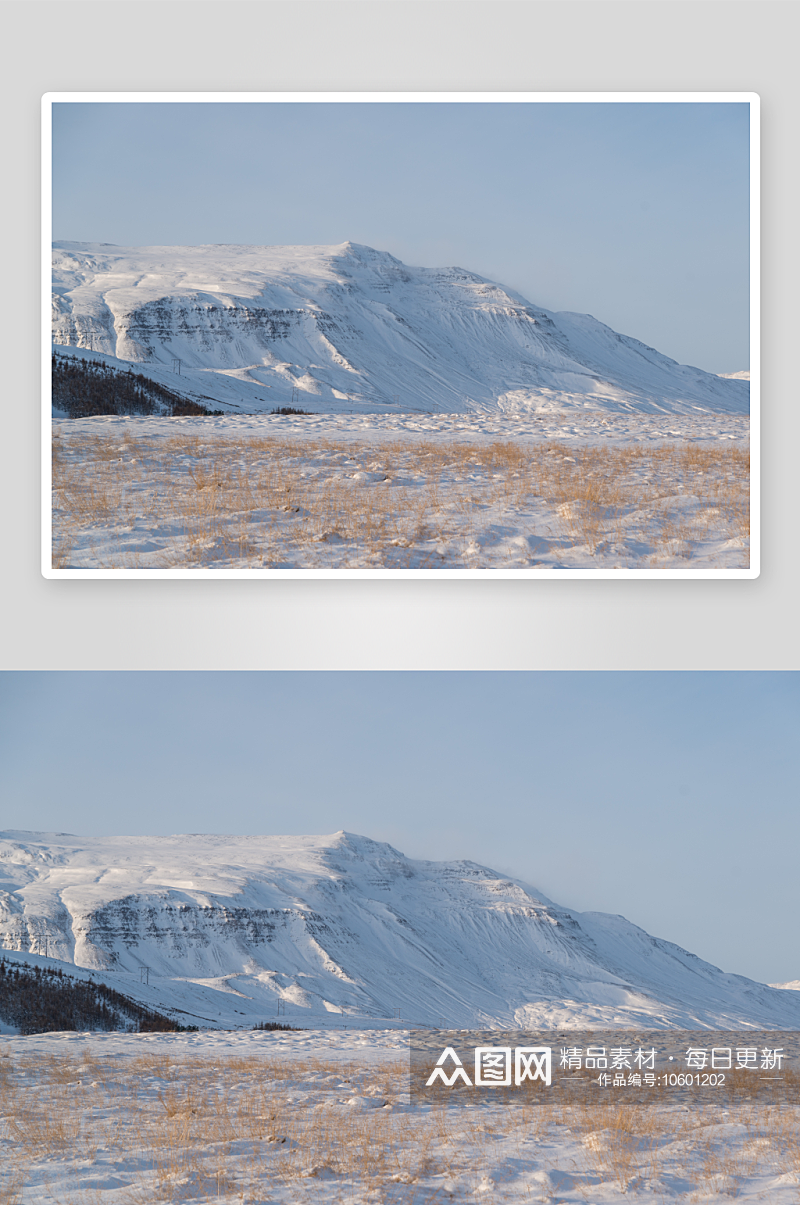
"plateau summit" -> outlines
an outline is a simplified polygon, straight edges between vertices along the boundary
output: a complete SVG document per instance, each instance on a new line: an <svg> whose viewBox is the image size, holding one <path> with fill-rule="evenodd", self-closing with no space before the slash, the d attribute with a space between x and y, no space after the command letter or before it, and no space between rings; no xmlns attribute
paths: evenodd
<svg viewBox="0 0 800 1205"><path fill-rule="evenodd" d="M484 412L524 416L572 411L748 414L750 382L735 376L726 378L685 366L584 314L543 310L508 288L458 267L437 269L409 267L390 254L348 241L338 246L276 246L120 247L104 243L58 242L53 245L53 340L57 353L93 354L112 367L135 370L193 399L245 414L290 407L316 413Z"/></svg>

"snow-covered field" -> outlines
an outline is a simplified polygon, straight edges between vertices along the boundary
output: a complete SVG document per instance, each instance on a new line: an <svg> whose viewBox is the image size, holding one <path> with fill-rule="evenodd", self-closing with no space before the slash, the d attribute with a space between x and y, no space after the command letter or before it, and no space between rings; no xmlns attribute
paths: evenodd
<svg viewBox="0 0 800 1205"><path fill-rule="evenodd" d="M623 1202L766 1202L788 1205L800 1197L800 1109L751 1101L727 1107L669 1104L660 1107L519 1105L443 1106L410 1102L406 1032L349 1030L342 1032L123 1035L58 1033L24 1038L0 1037L0 1200L9 1205L147 1205L151 1202L220 1202L253 1205L432 1205L447 1202L552 1202L599 1205Z"/></svg>
<svg viewBox="0 0 800 1205"><path fill-rule="evenodd" d="M522 571L737 570L749 568L749 417L735 414L640 414L574 410L541 415L453 414L238 416L213 418L101 417L54 421L53 567L57 570L120 570L213 572L459 570Z"/></svg>

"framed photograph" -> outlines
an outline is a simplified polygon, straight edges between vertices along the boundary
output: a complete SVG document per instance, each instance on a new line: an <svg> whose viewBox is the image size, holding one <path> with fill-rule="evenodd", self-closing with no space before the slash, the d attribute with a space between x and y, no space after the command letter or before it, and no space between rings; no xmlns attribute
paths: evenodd
<svg viewBox="0 0 800 1205"><path fill-rule="evenodd" d="M759 100L754 93L51 93L43 98L42 246L43 502L42 570L45 577L305 577L754 578L759 574Z"/></svg>

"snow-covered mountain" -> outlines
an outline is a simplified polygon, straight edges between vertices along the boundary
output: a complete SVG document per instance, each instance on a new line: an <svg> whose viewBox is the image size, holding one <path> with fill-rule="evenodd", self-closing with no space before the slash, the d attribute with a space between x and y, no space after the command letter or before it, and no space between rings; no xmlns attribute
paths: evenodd
<svg viewBox="0 0 800 1205"><path fill-rule="evenodd" d="M723 972L668 941L653 938L620 916L574 912L554 904L530 887L470 861L434 862L409 859L387 844L343 832L321 837L211 836L82 838L65 834L0 832L0 946L29 960L45 956L75 965L158 1010L229 1027L282 1016L299 1024L401 1016L404 1022L462 1027L605 1025L768 1027L800 1029L800 993L783 991ZM148 967L149 986L139 982Z"/></svg>
<svg viewBox="0 0 800 1205"><path fill-rule="evenodd" d="M103 353L111 365L136 363L139 370L188 395L245 413L290 406L316 412L498 411L523 414L571 409L664 412L749 412L749 383L684 366L587 315L543 310L507 288L459 268L409 268L392 255L349 242L336 246L281 246L119 247L107 244L57 242L53 251L53 344Z"/></svg>

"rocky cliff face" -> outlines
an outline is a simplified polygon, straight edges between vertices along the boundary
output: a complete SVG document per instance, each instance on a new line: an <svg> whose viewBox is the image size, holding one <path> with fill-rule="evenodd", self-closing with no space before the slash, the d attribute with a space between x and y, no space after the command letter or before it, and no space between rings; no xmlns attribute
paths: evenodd
<svg viewBox="0 0 800 1205"><path fill-rule="evenodd" d="M88 349L145 366L180 366L181 375L202 381L207 396L223 398L233 377L242 386L239 407L253 411L299 402L311 410L440 411L500 410L517 414L576 408L665 412L702 410L747 413L750 384L687 368L586 315L549 313L499 285L458 268L434 270L407 267L391 255L349 242L335 247L205 247L121 248L100 244L57 243L53 255L53 339L56 344Z"/></svg>

